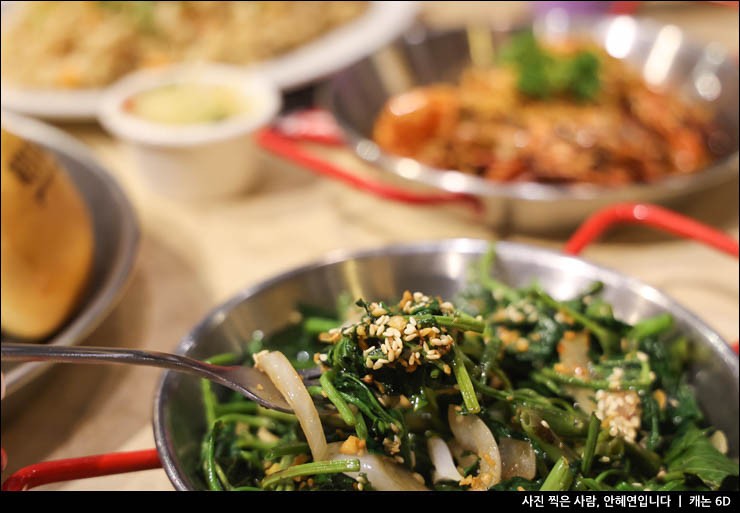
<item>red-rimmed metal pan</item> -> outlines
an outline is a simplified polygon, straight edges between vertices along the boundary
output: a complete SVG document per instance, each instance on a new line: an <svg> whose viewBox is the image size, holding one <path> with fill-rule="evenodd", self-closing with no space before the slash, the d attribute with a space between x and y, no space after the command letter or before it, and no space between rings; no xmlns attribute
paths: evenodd
<svg viewBox="0 0 740 513"><path fill-rule="evenodd" d="M298 301L331 307L338 293L346 292L363 297L394 297L407 288L449 297L465 283L467 266L484 253L489 243L481 240L457 239L441 241L391 246L375 250L331 255L324 260L278 276L246 290L215 309L188 334L179 345L178 351L200 358L235 349L258 328L267 332L283 327L290 312ZM692 339L694 362L691 371L692 383L709 420L727 434L731 454L738 455L738 358L725 341L699 318L653 287L616 272L575 257L520 244L498 242L498 257L494 272L503 280L515 286L525 285L535 278L556 297L567 297L595 279L605 283L605 298L614 305L616 315L630 322L661 312L671 312L680 328ZM202 489L204 485L197 472L200 443L205 427L197 380L181 374L165 373L154 402L154 430L157 449L42 463L21 469L4 481L3 490L23 490L51 482L155 468L161 463L175 487L182 490ZM673 212L649 204L620 204L600 211L579 229L565 246L566 254L575 255L614 224L626 222L643 224L706 243L733 257L738 258L738 243L724 234Z"/></svg>
<svg viewBox="0 0 740 513"><path fill-rule="evenodd" d="M612 41L620 41L620 57L649 79L652 87L660 88L670 85L692 100L714 111L714 129L709 144L716 157L705 169L693 174L678 174L649 183L607 187L588 184L554 184L530 182L498 182L455 171L432 168L412 159L395 156L383 151L372 139L374 121L390 97L416 86L439 82L455 82L462 69L473 61L470 33L464 30L436 33L419 26L391 45L336 74L320 91L317 100L339 125L341 135L349 148L361 159L377 167L382 173L382 184L354 177L335 168L321 167L300 144L291 144L291 138L336 144L338 132L333 128L317 134L295 119L277 124L257 138L263 147L302 164L312 170L389 199L417 204L454 203L462 202L471 206L475 219L488 225L513 231L536 233L571 230L592 213L611 204L622 202L647 202L676 206L722 184L738 183L738 69L736 57L716 43L691 41L678 27L661 25L653 21L627 16L613 16L582 21L560 19L558 26L548 26L546 20L536 27L542 33L554 32L584 36L605 47ZM511 31L491 29L489 41L495 52Z"/></svg>

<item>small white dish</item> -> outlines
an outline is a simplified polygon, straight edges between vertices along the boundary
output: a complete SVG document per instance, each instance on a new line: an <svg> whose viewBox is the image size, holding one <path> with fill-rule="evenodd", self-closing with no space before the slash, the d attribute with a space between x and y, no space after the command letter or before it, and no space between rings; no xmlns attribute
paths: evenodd
<svg viewBox="0 0 740 513"><path fill-rule="evenodd" d="M188 200L214 199L245 192L256 183L259 176L251 134L271 121L280 109L282 96L272 83L242 68L225 65L204 63L195 65L182 65L136 72L125 77L106 90L99 107L98 117L102 125L114 135L130 144L136 166L143 180L155 191L174 198ZM130 104L140 94L167 86L191 85L227 87L243 98L247 108L221 120L179 124L151 121L131 111Z"/></svg>

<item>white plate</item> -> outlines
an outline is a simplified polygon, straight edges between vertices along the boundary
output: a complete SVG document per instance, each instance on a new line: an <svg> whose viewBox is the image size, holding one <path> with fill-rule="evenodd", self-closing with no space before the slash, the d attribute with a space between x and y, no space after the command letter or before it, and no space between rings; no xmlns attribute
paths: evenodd
<svg viewBox="0 0 740 513"><path fill-rule="evenodd" d="M412 24L421 6L421 2L405 1L373 1L363 15L341 26L319 38L281 56L250 67L270 79L284 90L294 89L326 76L370 54L402 34L404 30ZM2 107L22 114L54 120L87 120L95 118L98 103L102 90L98 89L72 90L37 90L13 88L3 84L1 89ZM12 2L3 2L3 24L10 21Z"/></svg>

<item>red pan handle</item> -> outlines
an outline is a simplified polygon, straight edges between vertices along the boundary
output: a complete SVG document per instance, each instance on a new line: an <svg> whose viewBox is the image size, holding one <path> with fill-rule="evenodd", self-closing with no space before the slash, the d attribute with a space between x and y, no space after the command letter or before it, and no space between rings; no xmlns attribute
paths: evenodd
<svg viewBox="0 0 740 513"><path fill-rule="evenodd" d="M318 142L324 144L336 144L339 140L337 135L330 132L315 132L300 130L296 133L287 134L278 122L276 127L263 129L257 133L256 140L257 144L274 154L291 161L309 170L317 175L331 178L382 198L409 204L422 205L451 203L456 204L463 204L471 208L477 213L482 212L483 208L481 201L474 196L468 194L443 192L423 193L409 191L379 181L375 181L360 177L340 167L320 159L304 149L298 141Z"/></svg>
<svg viewBox="0 0 740 513"><path fill-rule="evenodd" d="M2 485L2 491L23 491L46 484L109 475L125 473L160 468L161 464L156 448L137 451L105 454L44 462L27 466L15 472Z"/></svg>
<svg viewBox="0 0 740 513"><path fill-rule="evenodd" d="M635 203L625 203L610 206L598 211L587 219L570 238L565 245L564 252L577 256L589 244L598 238L613 225L626 223L647 225L686 238L692 239L713 247L727 254L738 258L740 251L738 242L724 233L685 216L655 205ZM740 351L736 340L731 346L735 353Z"/></svg>
<svg viewBox="0 0 740 513"><path fill-rule="evenodd" d="M590 216L574 233L565 245L564 251L570 254L577 255L590 243L615 224L630 223L651 226L685 238L689 238L706 244L737 258L739 254L739 248L738 241L715 229L682 215L655 205L635 203L625 203L612 205L601 210Z"/></svg>
<svg viewBox="0 0 740 513"><path fill-rule="evenodd" d="M380 197L409 204L423 204L460 203L465 204L472 208L478 213L482 211L482 205L479 199L471 195L460 193L418 193L391 186L385 183L366 179L355 175L335 165L315 157L301 147L294 138L287 136L272 128L266 128L257 133L256 140L261 147L273 153L296 163L318 175L335 179L356 188L373 194Z"/></svg>

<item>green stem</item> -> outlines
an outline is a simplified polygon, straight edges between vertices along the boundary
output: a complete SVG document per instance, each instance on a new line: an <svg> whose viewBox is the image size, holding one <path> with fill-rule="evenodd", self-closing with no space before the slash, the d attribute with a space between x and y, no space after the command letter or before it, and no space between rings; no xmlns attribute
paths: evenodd
<svg viewBox="0 0 740 513"><path fill-rule="evenodd" d="M554 299L542 290L538 288L533 291L545 304L555 309L563 312L574 319L594 334L598 340L604 354L608 356L614 352L618 346L618 338L615 334L596 322L565 304Z"/></svg>
<svg viewBox="0 0 740 513"><path fill-rule="evenodd" d="M592 413L589 421L588 430L586 441L581 462L581 472L584 476L589 475L597 443L598 435L600 431L600 422L596 415Z"/></svg>
<svg viewBox="0 0 740 513"><path fill-rule="evenodd" d="M543 368L535 373L559 383L597 390L611 390L610 381L602 379L584 380L578 377L561 374L550 368ZM619 390L637 389L648 389L651 385L651 381L648 370L648 375L644 377L641 373L640 379L630 380L624 380L620 382Z"/></svg>
<svg viewBox="0 0 740 513"><path fill-rule="evenodd" d="M213 425L217 416L216 411L218 406L218 402L212 388L210 380L202 379L200 383L201 390L205 413L206 421L207 425ZM205 362L216 365L220 365L233 363L239 359L240 355L233 353L226 353L222 354L219 354L205 360Z"/></svg>
<svg viewBox="0 0 740 513"><path fill-rule="evenodd" d="M307 443L301 442L287 442L289 443L284 443L269 450L265 455L265 459L275 459L287 455L295 455L309 452L309 447Z"/></svg>
<svg viewBox="0 0 740 513"><path fill-rule="evenodd" d="M589 478L582 478L580 481L585 485L587 489L595 491L609 491L611 488L601 483L595 479Z"/></svg>
<svg viewBox="0 0 740 513"><path fill-rule="evenodd" d="M327 461L315 462L297 465L288 468L273 474L264 478L261 483L262 488L268 488L273 486L284 480L308 475L331 474L350 472L359 472L360 468L360 461L357 459L346 459L348 460Z"/></svg>
<svg viewBox="0 0 740 513"><path fill-rule="evenodd" d="M226 423L229 422L237 422L253 427L264 427L268 429L273 429L276 427L275 423L272 419L249 415L234 413L231 413L220 416L216 420Z"/></svg>
<svg viewBox="0 0 740 513"><path fill-rule="evenodd" d="M209 380L201 379L200 384L205 415L207 425L213 425L216 418L216 411L217 401L211 387L211 383Z"/></svg>
<svg viewBox="0 0 740 513"><path fill-rule="evenodd" d="M311 336L315 336L321 333L326 332L341 325L341 322L335 319L316 317L310 317L305 319L303 326L304 331Z"/></svg>
<svg viewBox="0 0 740 513"><path fill-rule="evenodd" d="M220 491L224 489L219 479L216 467L215 454L215 441L217 433L220 430L222 423L214 423L209 433L207 442L206 455L204 463L204 471L208 487L212 491Z"/></svg>
<svg viewBox="0 0 740 513"><path fill-rule="evenodd" d="M479 333L483 333L485 326L484 322L476 319L469 315L461 312L456 311L453 316L431 316L439 326L456 329L464 331L471 331Z"/></svg>
<svg viewBox="0 0 740 513"><path fill-rule="evenodd" d="M568 490L572 481L574 476L569 464L565 458L561 456L555 464L541 486L539 491L561 491Z"/></svg>
<svg viewBox="0 0 740 513"><path fill-rule="evenodd" d="M241 401L222 404L216 404L215 411L217 416L233 413L250 414L256 413L257 409L257 404L253 402Z"/></svg>
<svg viewBox="0 0 740 513"><path fill-rule="evenodd" d="M457 345L453 345L454 358L453 359L453 371L461 392L463 400L466 410L470 413L476 414L480 412L480 407L473 384L465 366L462 353Z"/></svg>
<svg viewBox="0 0 740 513"><path fill-rule="evenodd" d="M243 438L234 444L240 449L255 449L264 451L273 449L281 443L279 441L271 442L267 442L263 441L258 438L254 437L248 438Z"/></svg>
<svg viewBox="0 0 740 513"><path fill-rule="evenodd" d="M223 485L225 490L229 491L233 490L233 486L229 482L227 477L221 466L216 462L214 462L214 466L215 472Z"/></svg>
<svg viewBox="0 0 740 513"><path fill-rule="evenodd" d="M629 477L625 471L621 469L611 469L603 472L598 475L595 479L596 482L601 484L608 478L616 475L620 475L625 477L625 478Z"/></svg>
<svg viewBox="0 0 740 513"><path fill-rule="evenodd" d="M367 440L369 436L368 429L366 423L362 414L362 412L358 411L355 414L355 430L358 437L363 440Z"/></svg>
<svg viewBox="0 0 740 513"><path fill-rule="evenodd" d="M656 475L659 471L661 466L662 460L658 454L635 443L628 442L624 442L625 451L630 458L634 461L635 465L639 467L645 474L651 477Z"/></svg>
<svg viewBox="0 0 740 513"><path fill-rule="evenodd" d="M267 417L275 420L284 422L297 423L297 417L293 414L270 409L258 405L256 410L259 415L263 417Z"/></svg>
<svg viewBox="0 0 740 513"><path fill-rule="evenodd" d="M635 324L627 335L627 339L631 341L639 341L645 338L659 334L671 328L673 324L673 318L669 313L664 313L641 321Z"/></svg>
<svg viewBox="0 0 740 513"><path fill-rule="evenodd" d="M491 277L490 272L494 264L496 256L495 249L495 245L492 244L483 256L478 263L478 280L481 285L488 290L495 296L500 296L510 302L515 301L519 299L519 295L515 290Z"/></svg>
<svg viewBox="0 0 740 513"><path fill-rule="evenodd" d="M684 476L684 472L682 471L675 471L671 472L668 472L658 478L663 482L667 482L677 480L683 480Z"/></svg>
<svg viewBox="0 0 740 513"><path fill-rule="evenodd" d="M264 462L263 458L262 458L258 452L253 451L239 450L238 453L239 457L253 465L258 468L263 466Z"/></svg>
<svg viewBox="0 0 740 513"><path fill-rule="evenodd" d="M354 413L349 407L347 403L341 396L334 386L332 382L336 374L334 370L330 370L321 374L319 381L324 392L329 400L337 409L341 417L346 424L350 426L354 426L356 421Z"/></svg>
<svg viewBox="0 0 740 513"><path fill-rule="evenodd" d="M215 355L205 360L205 362L210 364L217 365L227 365L236 364L243 356L238 353L225 353L221 354Z"/></svg>

